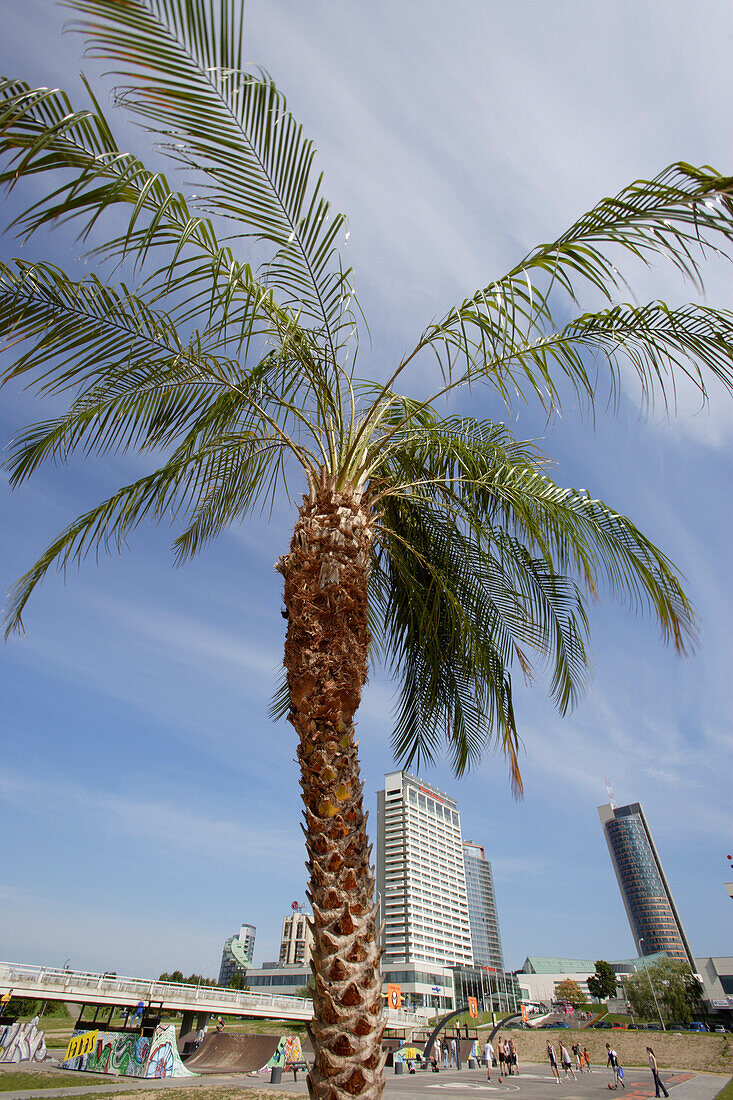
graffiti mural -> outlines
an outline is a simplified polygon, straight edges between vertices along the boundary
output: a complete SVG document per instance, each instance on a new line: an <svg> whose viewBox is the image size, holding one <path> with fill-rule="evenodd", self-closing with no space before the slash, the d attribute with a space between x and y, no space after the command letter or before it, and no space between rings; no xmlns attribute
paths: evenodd
<svg viewBox="0 0 733 1100"><path fill-rule="evenodd" d="M395 1051L394 1056L394 1061L397 1062L409 1063L418 1060L421 1056L421 1051L415 1046L404 1046Z"/></svg>
<svg viewBox="0 0 733 1100"><path fill-rule="evenodd" d="M38 1028L34 1022L24 1023L18 1021L11 1025L5 1025L0 1031L0 1063L18 1063L28 1061L42 1062L47 1055L44 1033Z"/></svg>
<svg viewBox="0 0 733 1100"><path fill-rule="evenodd" d="M193 1072L187 1069L180 1060L177 1048L175 1029L172 1025L158 1025L151 1041L146 1070L144 1077L149 1078L161 1078L191 1076L197 1076Z"/></svg>
<svg viewBox="0 0 733 1100"><path fill-rule="evenodd" d="M283 1035L280 1039L277 1049L266 1065L259 1072L265 1073L275 1067L286 1070L303 1061L303 1056L300 1037L296 1035Z"/></svg>
<svg viewBox="0 0 733 1100"><path fill-rule="evenodd" d="M158 1026L151 1040L138 1034L100 1031L96 1033L96 1041L92 1049L80 1055L66 1058L61 1065L65 1069L138 1078L155 1077L196 1076L183 1067L177 1052L174 1026ZM67 1055L75 1049L75 1039L88 1033L76 1031L69 1045Z"/></svg>
<svg viewBox="0 0 733 1100"><path fill-rule="evenodd" d="M65 1059L62 1064L63 1068L81 1071L135 1077L144 1077L150 1045L148 1039L135 1034L97 1031L96 1042L90 1051ZM70 1043L67 1054L75 1049L74 1040L79 1036L84 1036L84 1031L76 1031Z"/></svg>

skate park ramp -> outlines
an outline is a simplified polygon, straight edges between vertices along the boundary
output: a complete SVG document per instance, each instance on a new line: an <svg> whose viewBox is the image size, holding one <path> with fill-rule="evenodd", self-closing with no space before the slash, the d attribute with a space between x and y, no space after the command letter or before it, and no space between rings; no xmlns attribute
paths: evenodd
<svg viewBox="0 0 733 1100"><path fill-rule="evenodd" d="M225 1072L238 1073L250 1073L263 1069L276 1052L281 1038L280 1034L228 1034L222 1032L208 1035L201 1044L185 1061L186 1068L200 1074Z"/></svg>

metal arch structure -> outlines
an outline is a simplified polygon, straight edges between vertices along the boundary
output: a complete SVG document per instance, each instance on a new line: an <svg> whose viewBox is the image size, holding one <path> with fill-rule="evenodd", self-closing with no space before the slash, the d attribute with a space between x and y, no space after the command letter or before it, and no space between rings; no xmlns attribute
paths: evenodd
<svg viewBox="0 0 733 1100"><path fill-rule="evenodd" d="M445 1016L441 1018L429 1036L424 1048L423 1053L424 1058L428 1061L435 1040L439 1033L447 1024L451 1020L469 1011L468 1005L464 1005L452 1011Z"/></svg>
<svg viewBox="0 0 733 1100"><path fill-rule="evenodd" d="M488 1041L492 1042L497 1032L507 1025L511 1021L522 1017L521 1011L507 1016L497 1023L492 1030L488 1037Z"/></svg>
<svg viewBox="0 0 733 1100"><path fill-rule="evenodd" d="M450 1020L468 1011L468 1006L462 1006L443 1017L434 1028L429 1037L424 1048L423 1054L426 1060L428 1060L435 1040L440 1032ZM509 1022L522 1017L521 1011L511 1014L501 1019L493 1028L488 1037L488 1041L492 1042L498 1031L505 1027Z"/></svg>

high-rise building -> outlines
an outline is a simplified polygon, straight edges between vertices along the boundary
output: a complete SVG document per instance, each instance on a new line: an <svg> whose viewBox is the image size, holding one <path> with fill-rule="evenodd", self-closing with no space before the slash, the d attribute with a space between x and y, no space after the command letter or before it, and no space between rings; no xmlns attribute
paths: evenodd
<svg viewBox="0 0 733 1100"><path fill-rule="evenodd" d="M252 965L256 932L256 928L248 924L242 924L239 933L228 938L224 945L219 976L219 985L228 987L233 978L238 975L244 975Z"/></svg>
<svg viewBox="0 0 733 1100"><path fill-rule="evenodd" d="M430 963L447 967L458 964L472 964L473 954L467 900L460 817L455 800L412 775L398 771L385 775L385 789L377 793L377 888L381 902L381 918L385 925L382 939L384 968L399 963Z"/></svg>
<svg viewBox="0 0 733 1100"><path fill-rule="evenodd" d="M471 841L464 841L463 846L464 867L469 918L472 943L474 965L486 967L503 972L504 964L491 865L486 859L483 847Z"/></svg>
<svg viewBox="0 0 733 1100"><path fill-rule="evenodd" d="M312 934L306 913L297 907L283 919L279 964L283 966L306 965L310 962L312 947Z"/></svg>
<svg viewBox="0 0 733 1100"><path fill-rule="evenodd" d="M687 961L695 972L696 965L657 852L641 804L635 803L621 807L609 804L597 807L634 939L640 954L648 955L664 951L669 957Z"/></svg>

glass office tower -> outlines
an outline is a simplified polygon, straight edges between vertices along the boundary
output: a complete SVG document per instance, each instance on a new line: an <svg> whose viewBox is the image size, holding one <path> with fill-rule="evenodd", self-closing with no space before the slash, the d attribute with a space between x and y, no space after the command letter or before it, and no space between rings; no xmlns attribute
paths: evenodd
<svg viewBox="0 0 733 1100"><path fill-rule="evenodd" d="M609 804L597 808L635 942L640 954L647 955L657 952L665 952L669 957L686 961L695 972L696 965L641 806L636 803L620 807Z"/></svg>
<svg viewBox="0 0 733 1100"><path fill-rule="evenodd" d="M504 973L504 964L491 865L486 859L483 846L464 840L463 848L465 876L474 965L491 968Z"/></svg>

